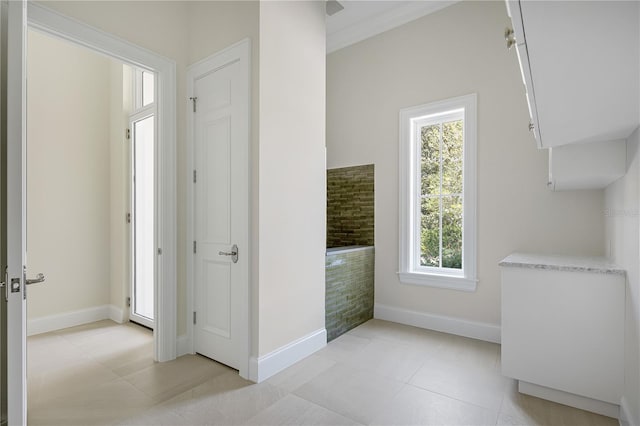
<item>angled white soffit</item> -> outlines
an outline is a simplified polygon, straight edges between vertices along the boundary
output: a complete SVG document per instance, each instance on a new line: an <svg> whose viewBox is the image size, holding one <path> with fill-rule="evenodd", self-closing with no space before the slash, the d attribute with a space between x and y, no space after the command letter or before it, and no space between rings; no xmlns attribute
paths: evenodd
<svg viewBox="0 0 640 426"><path fill-rule="evenodd" d="M345 9L332 16L327 17L327 54L338 50L406 23L442 9L459 2L460 0L382 1L339 0Z"/></svg>

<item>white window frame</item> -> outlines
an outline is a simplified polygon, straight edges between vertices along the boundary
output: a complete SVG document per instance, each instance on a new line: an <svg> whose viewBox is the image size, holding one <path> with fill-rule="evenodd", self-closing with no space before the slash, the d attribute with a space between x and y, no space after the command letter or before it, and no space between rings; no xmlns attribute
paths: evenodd
<svg viewBox="0 0 640 426"><path fill-rule="evenodd" d="M471 292L476 290L477 283L476 274L476 262L477 258L476 241L477 221L476 217L477 193L476 179L477 147L477 94L463 96L402 109L399 116L400 149L399 156L400 185L399 202L400 226L399 233L399 278L401 283L458 290ZM420 146L418 128L448 116L452 118L462 111L464 140L463 153L463 228L462 271L457 269L420 266L418 261L420 214Z"/></svg>

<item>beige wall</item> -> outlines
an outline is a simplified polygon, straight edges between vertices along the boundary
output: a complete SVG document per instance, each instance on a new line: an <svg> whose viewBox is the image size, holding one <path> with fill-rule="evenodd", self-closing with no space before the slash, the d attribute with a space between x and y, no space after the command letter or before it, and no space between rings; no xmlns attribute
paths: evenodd
<svg viewBox="0 0 640 426"><path fill-rule="evenodd" d="M30 319L109 304L110 300L110 165L109 160L110 110L110 60L87 50L43 35L33 31L28 32L28 146L27 193L28 259L30 276L44 271L47 283L29 288L28 315Z"/></svg>
<svg viewBox="0 0 640 426"><path fill-rule="evenodd" d="M520 73L515 52L505 50L503 31L509 22L503 2L463 2L331 54L327 57L327 162L329 168L375 163L375 189L376 302L394 307L500 325L500 277L497 263L512 251L598 255L603 253L603 190L555 193L547 190L547 152L536 150L536 143L527 130L529 120ZM478 94L478 160L477 173L478 201L477 210L478 284L476 292L470 293L401 284L397 278L398 264L398 112L402 108L467 94Z"/></svg>
<svg viewBox="0 0 640 426"><path fill-rule="evenodd" d="M325 15L323 2L263 2L260 6L260 88L259 111L260 116L259 187L259 355L264 355L298 338L324 328L324 277L326 209L325 200Z"/></svg>
<svg viewBox="0 0 640 426"><path fill-rule="evenodd" d="M129 150L130 146L125 137L125 130L128 126L128 118L132 108L132 69L116 61L110 61L110 72L111 88L109 108L109 119L110 133L109 137L110 181L110 271L111 275L110 294L110 304L122 310L122 320L127 319L129 314L126 300L129 295L130 274L129 269L129 231L130 227L125 220L125 216L129 209L130 202L129 181Z"/></svg>
<svg viewBox="0 0 640 426"><path fill-rule="evenodd" d="M177 263L178 283L178 334L186 334L186 283L185 254L187 249L186 238L186 191L182 190L188 181L186 166L185 127L185 117L188 99L186 92L186 69L188 61L188 40L189 2L169 1L44 1L43 5L164 56L176 62L177 80L177 173L178 201L177 205L178 235L177 243L178 255Z"/></svg>
<svg viewBox="0 0 640 426"><path fill-rule="evenodd" d="M640 421L640 265L640 215L639 211L640 207L640 130L636 130L627 142L627 172L625 176L612 184L606 190L605 216L606 230L606 250L614 262L624 267L627 273L626 314L625 341L625 381L624 398L630 413L636 422Z"/></svg>

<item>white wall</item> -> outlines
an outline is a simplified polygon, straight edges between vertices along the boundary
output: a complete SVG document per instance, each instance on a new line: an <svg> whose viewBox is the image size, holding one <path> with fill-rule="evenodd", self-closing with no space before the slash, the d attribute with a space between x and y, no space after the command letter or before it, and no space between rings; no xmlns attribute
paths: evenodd
<svg viewBox="0 0 640 426"><path fill-rule="evenodd" d="M609 186L605 192L605 212L606 236L605 245L609 255L614 262L624 267L627 272L626 315L625 340L625 383L623 407L632 418L627 419L631 425L640 424L640 309L640 196L640 130L637 129L627 141L627 171L626 175Z"/></svg>
<svg viewBox="0 0 640 426"><path fill-rule="evenodd" d="M110 304L110 171L109 154L110 60L87 50L43 35L33 31L28 32L28 151L27 186L28 263L30 277L41 271L46 275L46 283L29 288L28 315L30 319Z"/></svg>
<svg viewBox="0 0 640 426"><path fill-rule="evenodd" d="M326 210L325 171L325 2L274 2L260 3L259 199L259 355L264 355L297 339L324 328L324 278Z"/></svg>
<svg viewBox="0 0 640 426"><path fill-rule="evenodd" d="M527 129L529 118L515 51L506 51L503 33L509 23L504 2L463 2L331 54L327 58L327 164L329 168L374 163L376 168L375 189L376 303L427 314L435 314L500 325L500 279L498 262L512 251L598 255L603 254L603 191L550 192L546 187L548 168L546 151L539 151ZM398 264L398 112L402 108L467 94L478 94L478 231L477 236L479 281L476 292L470 293L401 284L397 278Z"/></svg>

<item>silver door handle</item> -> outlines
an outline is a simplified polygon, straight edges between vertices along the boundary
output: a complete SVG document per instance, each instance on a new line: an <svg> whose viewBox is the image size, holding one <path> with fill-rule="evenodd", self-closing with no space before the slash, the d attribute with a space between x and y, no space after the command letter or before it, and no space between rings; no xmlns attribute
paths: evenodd
<svg viewBox="0 0 640 426"><path fill-rule="evenodd" d="M32 279L26 279L26 285L41 283L45 281L45 277L43 273L38 273L40 274L37 274L36 278Z"/></svg>
<svg viewBox="0 0 640 426"><path fill-rule="evenodd" d="M220 252L218 254L222 256L231 256L232 258L233 263L237 263L238 259L238 248L236 244L235 243L232 247L231 252L218 251Z"/></svg>

